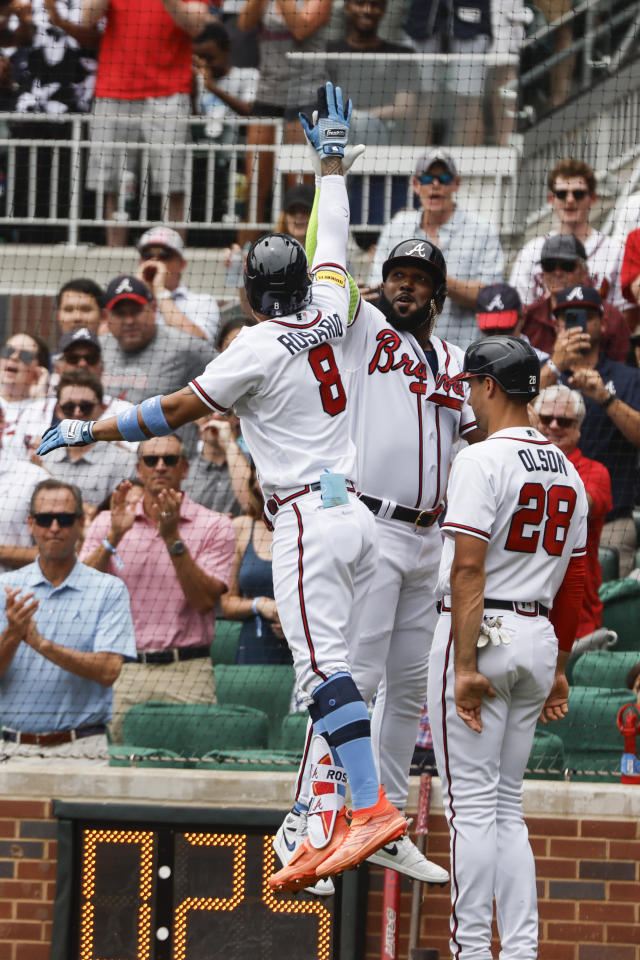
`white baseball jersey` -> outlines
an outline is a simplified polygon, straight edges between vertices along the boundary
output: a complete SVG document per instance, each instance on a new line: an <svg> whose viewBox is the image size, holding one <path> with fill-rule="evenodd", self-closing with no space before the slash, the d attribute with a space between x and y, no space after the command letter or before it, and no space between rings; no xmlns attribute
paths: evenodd
<svg viewBox="0 0 640 960"><path fill-rule="evenodd" d="M487 540L485 597L522 602L538 601L550 608L562 582L571 557L586 555L586 522L588 507L583 483L574 467L559 449L533 428L519 427L497 431L483 442L464 449L454 460L449 482L447 515L441 529L446 534L437 590L443 596L450 595L450 572L454 554L456 532Z"/></svg>
<svg viewBox="0 0 640 960"><path fill-rule="evenodd" d="M317 481L325 469L353 479L355 470L355 447L350 438L347 411L347 395L341 378L342 346L347 328L349 289L342 257L336 252L338 263L333 262L325 225L323 241L319 224L318 244L313 263L314 279L309 306L297 314L263 321L254 327L244 328L226 351L210 362L203 373L191 382L190 387L212 409L225 412L232 406L240 418L243 436L254 459L265 499L279 490ZM333 193L344 199L344 215L349 216L343 177L324 177L322 189L331 206Z"/></svg>
<svg viewBox="0 0 640 960"><path fill-rule="evenodd" d="M584 244L591 285L599 291L603 299L607 299L620 310L625 310L629 306L622 295L620 277L624 248L620 241L593 230ZM518 290L523 304L528 304L544 296L546 292L540 261L540 257L546 236L556 235L558 231L551 231L548 235L535 238L525 245L516 258L510 277L510 284Z"/></svg>
<svg viewBox="0 0 640 960"><path fill-rule="evenodd" d="M357 449L357 476L359 486L364 493L417 509L435 509L442 500L446 487L453 442L476 427L474 414L467 401L467 385L451 379L462 370L464 355L461 349L434 336L431 340L437 362L437 372L435 376L425 352L412 334L396 330L375 305L362 301L360 310L348 331L343 360L348 396L351 434Z"/></svg>

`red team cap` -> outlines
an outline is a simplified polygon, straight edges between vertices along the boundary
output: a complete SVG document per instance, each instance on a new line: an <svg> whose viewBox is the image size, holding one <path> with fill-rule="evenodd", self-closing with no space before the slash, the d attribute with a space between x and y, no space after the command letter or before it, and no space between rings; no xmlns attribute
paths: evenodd
<svg viewBox="0 0 640 960"><path fill-rule="evenodd" d="M153 296L147 285L136 277L131 275L121 275L111 280L105 292L104 303L105 308L109 310L113 308L114 305L123 300L131 300L144 305L153 301Z"/></svg>
<svg viewBox="0 0 640 960"><path fill-rule="evenodd" d="M513 330L518 322L521 305L521 300L516 289L504 283L497 283L485 287L480 290L477 298L476 315L479 330Z"/></svg>

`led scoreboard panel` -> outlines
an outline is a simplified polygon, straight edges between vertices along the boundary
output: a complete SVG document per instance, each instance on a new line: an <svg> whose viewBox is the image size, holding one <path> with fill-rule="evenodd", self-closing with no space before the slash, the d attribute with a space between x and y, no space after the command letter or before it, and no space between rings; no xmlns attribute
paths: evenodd
<svg viewBox="0 0 640 960"><path fill-rule="evenodd" d="M279 812L119 806L112 804L82 804L54 801L54 813L59 819L58 872L51 960L257 960L281 960L284 955L300 960L338 960L351 952L340 948L341 883L334 898L318 898L305 894L275 894L266 883L274 868L273 835L283 815Z"/></svg>

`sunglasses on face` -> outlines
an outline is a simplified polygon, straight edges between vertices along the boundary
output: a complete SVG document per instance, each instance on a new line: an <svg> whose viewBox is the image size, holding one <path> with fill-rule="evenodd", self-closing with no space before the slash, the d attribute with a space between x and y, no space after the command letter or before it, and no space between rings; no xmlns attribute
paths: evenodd
<svg viewBox="0 0 640 960"><path fill-rule="evenodd" d="M549 427L554 420L560 428L565 429L573 425L577 421L573 418L558 416L552 416L539 414L538 418L542 425Z"/></svg>
<svg viewBox="0 0 640 960"><path fill-rule="evenodd" d="M160 248L154 248L143 250L141 253L141 259L146 261L151 259L165 261L170 259L176 254L167 248L162 247Z"/></svg>
<svg viewBox="0 0 640 960"><path fill-rule="evenodd" d="M453 175L449 172L438 174L423 173L417 176L418 181L423 185L427 185L436 181L442 185L450 185L454 179Z"/></svg>
<svg viewBox="0 0 640 960"><path fill-rule="evenodd" d="M79 411L82 416L87 416L92 412L97 404L97 402L85 401L74 402L70 401L60 405L60 409L66 418L72 418L75 412Z"/></svg>
<svg viewBox="0 0 640 960"><path fill-rule="evenodd" d="M584 199L588 195L588 191L584 189L569 190L565 189L552 190L552 192L560 201L565 201L570 193L574 198L578 202Z"/></svg>
<svg viewBox="0 0 640 960"><path fill-rule="evenodd" d="M182 457L178 454L168 454L166 455L146 455L141 458L145 465L150 468L155 468L161 459L167 467L175 467Z"/></svg>
<svg viewBox="0 0 640 960"><path fill-rule="evenodd" d="M71 353L69 354L65 353L64 358L67 363L74 366L79 364L83 360L90 365L97 365L100 361L100 355L97 353Z"/></svg>
<svg viewBox="0 0 640 960"><path fill-rule="evenodd" d="M562 260L550 258L541 260L542 271L550 273L559 270L565 273L571 273L577 268L577 260Z"/></svg>
<svg viewBox="0 0 640 960"><path fill-rule="evenodd" d="M78 514L70 512L65 512L47 513L46 512L31 514L37 526L44 528L50 528L55 519L61 528L70 528L78 518Z"/></svg>
<svg viewBox="0 0 640 960"><path fill-rule="evenodd" d="M27 350L22 350L12 347L9 345L5 345L0 350L0 357L7 359L16 355L20 361L27 365L31 364L36 358L36 354Z"/></svg>

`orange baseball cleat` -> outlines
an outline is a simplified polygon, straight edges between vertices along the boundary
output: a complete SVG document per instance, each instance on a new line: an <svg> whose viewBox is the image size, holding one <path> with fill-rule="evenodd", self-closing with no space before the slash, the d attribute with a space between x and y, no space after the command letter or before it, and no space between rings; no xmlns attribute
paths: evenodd
<svg viewBox="0 0 640 960"><path fill-rule="evenodd" d="M340 846L320 862L316 870L316 876L322 878L352 868L385 845L402 836L407 831L407 821L397 808L387 800L383 787L379 787L378 801L374 806L353 811L350 827Z"/></svg>

